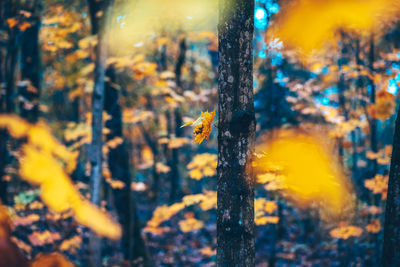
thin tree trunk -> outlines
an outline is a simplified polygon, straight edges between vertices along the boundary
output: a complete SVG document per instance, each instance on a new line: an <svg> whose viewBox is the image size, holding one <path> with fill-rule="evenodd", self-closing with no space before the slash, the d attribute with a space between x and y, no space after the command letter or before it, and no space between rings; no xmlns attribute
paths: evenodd
<svg viewBox="0 0 400 267"><path fill-rule="evenodd" d="M6 112L9 113L14 113L15 111L15 81L17 61L18 51L18 43L14 35L16 34L12 33L11 32L10 38L9 45L7 53L6 62Z"/></svg>
<svg viewBox="0 0 400 267"><path fill-rule="evenodd" d="M182 71L182 66L184 65L186 57L186 53L187 47L185 38L182 38L179 45L179 53L175 67L175 77L177 88L182 91L182 81L181 77Z"/></svg>
<svg viewBox="0 0 400 267"><path fill-rule="evenodd" d="M371 150L375 153L377 153L378 149L377 144L377 121L375 118L371 118L370 121L370 132L371 130L370 136ZM374 75L374 63L375 59L374 46L374 40L372 35L371 37L370 43L369 60L369 65L368 67L371 75ZM373 79L369 79L369 84L371 88L371 92L370 99L371 104L375 104L375 100L376 90L375 85ZM378 164L376 158L370 161L372 161L372 172L371 177L375 176L376 173L377 175L378 168Z"/></svg>
<svg viewBox="0 0 400 267"><path fill-rule="evenodd" d="M7 130L0 130L0 200L3 204L7 204L7 182L2 179L5 174L5 170L7 155L6 138ZM0 49L0 89L3 90L3 85L6 81L5 74L5 66L6 68L5 60L6 56L2 49ZM5 21L5 2L0 3L0 24L3 24ZM5 102L4 95L0 93L0 113L5 113Z"/></svg>
<svg viewBox="0 0 400 267"><path fill-rule="evenodd" d="M384 239L382 255L382 266L385 267L400 266L400 109L399 109L396 120L394 137L393 142L393 149L390 168L387 199L386 203L386 207L384 229Z"/></svg>
<svg viewBox="0 0 400 267"><path fill-rule="evenodd" d="M103 121L104 91L104 85L106 66L106 57L107 53L106 48L105 32L101 29L98 34L98 43L96 47L96 54L94 76L94 87L92 95L92 138L90 155L91 169L91 176L92 190L91 199L94 204L100 204L101 166L102 168L102 144L103 146L102 137Z"/></svg>
<svg viewBox="0 0 400 267"><path fill-rule="evenodd" d="M1 95L1 113L15 113L15 84L17 65L18 50L19 46L17 35L19 30L15 28L10 28L8 31L8 39L6 53L4 60L2 74L2 83L5 82L5 95ZM6 131L2 130L0 132L0 198L3 203L7 205L8 186L8 182L4 181L3 177L6 173L5 169L10 160L10 155L7 148L7 144L9 135ZM15 16L17 12L17 5L8 0L6 3L2 3L2 6L0 22L5 23L6 20Z"/></svg>
<svg viewBox="0 0 400 267"><path fill-rule="evenodd" d="M220 0L219 5L219 23L218 27L219 41L219 61L218 78L219 104L218 109L219 113L218 136L218 197L217 220L217 266L255 266L254 225L254 181L251 166L254 149L255 125L253 94L253 65L252 55L254 4L254 0Z"/></svg>
<svg viewBox="0 0 400 267"><path fill-rule="evenodd" d="M179 197L180 192L181 194L180 187L180 175L178 166L179 164L179 148L175 148L173 149L172 150L172 157L170 166L171 166L170 178L171 186L170 197L169 202L172 203L176 201ZM182 137L183 133L182 128L179 126L183 125L183 122L182 117L180 113L180 109L176 108L174 112L175 122L175 136L178 137Z"/></svg>
<svg viewBox="0 0 400 267"><path fill-rule="evenodd" d="M26 85L20 88L22 97L23 96L26 102L27 101L33 104L33 107L27 107L23 103L21 106L21 116L27 119L32 122L36 122L38 120L39 112L39 106L38 99L40 95L40 57L39 40L40 22L40 18L38 15L34 20L34 24L25 31L23 35L23 39L21 53L21 72L22 80L28 80L33 89L29 90L28 85Z"/></svg>
<svg viewBox="0 0 400 267"><path fill-rule="evenodd" d="M98 42L97 42L95 54L94 85L92 96L92 141L90 145L90 151L89 158L91 166L90 180L91 186L91 201L98 206L100 203L100 199L102 172L102 153L103 139L102 141L103 121L104 95L107 50L105 26L106 20L110 11L112 0L107 0L99 1L93 0L89 0L89 8L91 16L92 28L92 33L97 35ZM94 233L91 233L90 240L90 266L94 267L101 266L101 238ZM99 12L103 12L102 16L98 17Z"/></svg>
<svg viewBox="0 0 400 267"><path fill-rule="evenodd" d="M178 198L180 193L180 175L178 166L179 162L179 148L173 148L172 151L172 157L170 165L171 167L170 177L171 187L169 202L171 203L175 202ZM187 47L185 38L183 38L179 45L179 55L175 67L176 84L178 93L183 93L181 74L183 65L185 64ZM181 113L179 108L175 108L174 112L175 124L175 137L182 137L183 133L183 129L180 127L183 123Z"/></svg>
<svg viewBox="0 0 400 267"><path fill-rule="evenodd" d="M342 36L341 41L341 45L339 53L338 68L339 73L338 80L338 92L340 111L341 113L344 117L347 122L348 120L348 113L346 105L346 99L345 95L346 87L344 74L342 71L342 66L344 63L345 58L344 57L344 39ZM339 149L339 160L343 165L344 163L344 150L343 143L344 137L340 137L338 147L339 145L338 151Z"/></svg>
<svg viewBox="0 0 400 267"><path fill-rule="evenodd" d="M125 260L137 262L145 266L149 266L149 259L144 241L141 235L141 231L140 222L137 213L135 200L130 188L131 180L131 169L129 155L126 140L123 143L109 151L108 158L108 165L113 178L121 181L125 183L125 187L121 189L115 189L113 193L120 223L123 229L122 240L122 247ZM123 138L122 117L121 107L118 101L119 97L119 90L113 87L116 82L116 75L113 67L109 67L107 71L107 76L110 81L106 83L104 109L112 118L106 122L106 126L110 131L107 136L107 140L111 140L117 137Z"/></svg>

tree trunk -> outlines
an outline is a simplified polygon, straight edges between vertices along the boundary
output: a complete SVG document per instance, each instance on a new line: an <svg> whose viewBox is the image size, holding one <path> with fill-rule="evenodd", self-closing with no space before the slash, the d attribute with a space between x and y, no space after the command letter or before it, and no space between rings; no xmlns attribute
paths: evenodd
<svg viewBox="0 0 400 267"><path fill-rule="evenodd" d="M7 35L8 33L8 39L4 58L4 62L1 62L3 68L1 71L1 84L5 83L5 95L1 94L1 113L15 113L15 85L17 65L18 50L19 46L17 35L18 34L18 30L14 28L8 28ZM8 133L4 130L0 130L0 198L3 203L7 205L8 183L2 178L6 173L5 169L10 160L10 155L7 148L7 144L9 137ZM1 12L0 23L6 24L6 19L14 17L17 13L17 5L9 1L1 2Z"/></svg>
<svg viewBox="0 0 400 267"><path fill-rule="evenodd" d="M374 153L378 153L377 140L377 121L375 118L371 118L370 121L370 132L371 130L370 137L371 149ZM374 46L374 40L372 35L371 37L370 43L369 60L369 65L368 67L371 75L374 75L374 63L375 59ZM376 90L374 82L372 79L369 79L369 84L371 88L371 92L370 99L371 104L375 104L376 100L375 101ZM378 168L378 164L376 159L372 159L372 170L371 177L373 177L377 174Z"/></svg>
<svg viewBox="0 0 400 267"><path fill-rule="evenodd" d="M393 143L393 149L389 175L388 192L386 204L386 208L384 230L384 239L382 255L382 266L387 267L396 266L400 266L400 194L400 109L399 109L396 122Z"/></svg>
<svg viewBox="0 0 400 267"><path fill-rule="evenodd" d="M107 50L105 26L106 20L110 11L112 0L107 0L99 1L93 0L89 0L89 7L91 16L92 28L92 33L97 35L98 40L95 53L94 86L92 96L92 141L90 145L90 151L89 158L91 166L90 180L91 184L91 201L98 206L100 203L100 198L102 171L102 150L103 142L102 138L103 122L104 92L106 65ZM90 266L94 267L101 266L101 239L95 233L91 233L90 240ZM103 12L101 17L97 17L99 12Z"/></svg>
<svg viewBox="0 0 400 267"><path fill-rule="evenodd" d="M171 186L169 202L172 203L176 201L179 197L180 191L180 175L178 166L179 164L179 148L173 148L172 151L172 156L170 166L171 167L170 178ZM185 37L180 41L179 48L179 53L177 61L175 67L175 73L177 92L182 93L183 92L181 75L183 65L185 64L187 47ZM175 124L175 137L182 137L183 133L183 129L181 127L183 124L182 116L181 115L180 108L175 108L174 112Z"/></svg>
<svg viewBox="0 0 400 267"><path fill-rule="evenodd" d="M145 266L149 266L149 259L143 238L142 239L140 223L137 213L135 200L130 188L131 180L131 169L128 150L126 140L123 143L109 151L108 158L108 165L113 178L121 181L125 183L125 187L121 189L114 189L113 193L120 223L123 229L122 240L122 247L125 260L137 262ZM113 87L116 82L116 76L113 67L109 67L107 71L107 76L110 81L106 83L104 109L112 118L106 122L106 127L111 131L107 135L107 140L111 140L117 137L123 138L122 117L122 112L118 101L119 97L119 90Z"/></svg>
<svg viewBox="0 0 400 267"><path fill-rule="evenodd" d="M21 53L21 72L22 80L28 80L33 89L29 90L27 83L25 86L20 87L21 95L25 100L30 102L33 106L31 107L27 106L22 103L21 108L21 116L32 122L36 122L38 120L39 112L39 106L38 99L40 95L40 56L39 41L40 21L40 17L38 16L32 20L34 21L33 25L26 30L23 35L23 39Z"/></svg>
<svg viewBox="0 0 400 267"><path fill-rule="evenodd" d="M219 93L218 156L218 198L217 221L217 266L255 266L254 228L254 181L251 166L254 149L255 123L253 97L253 67L252 55L254 4L254 0L221 0L219 4L219 23L218 27L219 43L219 62L218 89Z"/></svg>

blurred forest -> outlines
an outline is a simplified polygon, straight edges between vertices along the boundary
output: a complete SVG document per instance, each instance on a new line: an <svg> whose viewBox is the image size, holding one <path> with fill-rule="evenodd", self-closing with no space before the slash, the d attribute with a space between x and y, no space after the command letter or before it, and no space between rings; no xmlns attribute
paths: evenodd
<svg viewBox="0 0 400 267"><path fill-rule="evenodd" d="M396 123L396 113L400 96L400 0L100 0L0 0L0 267L96 266L400 266L400 118Z"/></svg>

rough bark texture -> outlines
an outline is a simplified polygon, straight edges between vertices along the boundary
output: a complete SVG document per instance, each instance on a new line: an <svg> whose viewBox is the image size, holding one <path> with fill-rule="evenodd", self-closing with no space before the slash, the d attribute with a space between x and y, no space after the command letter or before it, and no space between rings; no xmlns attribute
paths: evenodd
<svg viewBox="0 0 400 267"><path fill-rule="evenodd" d="M399 109L396 122L395 131L393 142L393 149L390 170L388 188L388 192L386 204L386 208L384 230L384 241L382 255L382 266L386 267L393 266L400 266L400 190L400 109Z"/></svg>
<svg viewBox="0 0 400 267"><path fill-rule="evenodd" d="M218 89L219 93L218 156L218 199L217 222L217 266L255 266L254 227L254 193L253 188L254 182L251 167L251 163L254 146L255 126L253 96L252 62L252 56L254 1L250 0L221 0L219 4L219 50Z"/></svg>

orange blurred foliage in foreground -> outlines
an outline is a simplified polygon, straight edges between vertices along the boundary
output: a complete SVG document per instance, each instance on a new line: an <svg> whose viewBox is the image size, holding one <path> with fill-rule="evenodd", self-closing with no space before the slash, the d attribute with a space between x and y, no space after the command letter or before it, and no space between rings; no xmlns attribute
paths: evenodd
<svg viewBox="0 0 400 267"><path fill-rule="evenodd" d="M343 172L339 164L334 156L333 150L327 146L323 139L315 135L310 135L300 131L294 130L282 130L274 133L272 139L268 142L261 145L256 149L262 152L262 154L258 154L253 164L258 172L262 174L269 173L273 175L281 177L281 182L280 192L287 198L292 201L301 208L308 208L317 205L320 209L320 213L323 218L338 218L345 215L348 215L354 206L354 198L351 184L347 181Z"/></svg>
<svg viewBox="0 0 400 267"><path fill-rule="evenodd" d="M76 167L76 162L77 152L71 152L66 147L53 137L48 128L44 123L30 124L24 120L14 115L0 115L0 128L6 128L12 137L17 138L27 137L28 142L22 146L23 156L19 158L20 166L19 173L22 178L33 185L40 186L42 200L52 211L59 212L72 211L75 219L80 224L90 228L99 235L107 237L111 239L119 239L122 233L120 225L114 221L110 216L84 198L76 188L67 173L71 172Z"/></svg>
<svg viewBox="0 0 400 267"><path fill-rule="evenodd" d="M382 29L398 19L398 14L400 10L400 0L295 0L284 6L283 7L270 31L271 34L266 35L272 38L279 38L287 46L295 48L300 48L304 53L309 55L314 50L319 50L327 41L331 44L335 44L335 35L339 30L344 29L355 31L361 34L367 35L383 32Z"/></svg>

